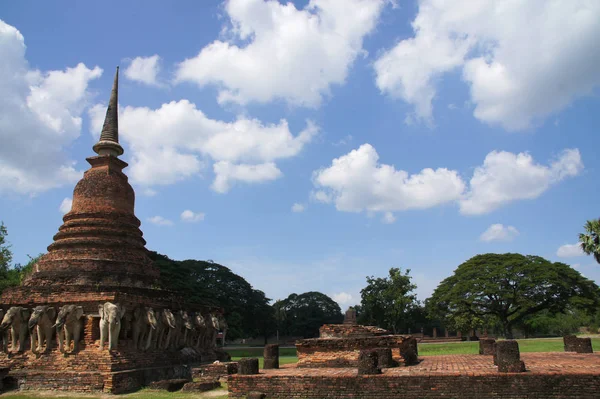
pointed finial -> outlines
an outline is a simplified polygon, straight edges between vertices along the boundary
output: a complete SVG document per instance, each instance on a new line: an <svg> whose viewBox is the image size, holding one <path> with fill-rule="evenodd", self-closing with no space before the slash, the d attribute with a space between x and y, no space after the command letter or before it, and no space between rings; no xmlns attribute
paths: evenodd
<svg viewBox="0 0 600 399"><path fill-rule="evenodd" d="M99 141L93 146L93 150L99 155L109 155L118 156L123 154L123 149L120 145L118 139L118 79L119 67L117 66L112 89L104 123L101 133Z"/></svg>

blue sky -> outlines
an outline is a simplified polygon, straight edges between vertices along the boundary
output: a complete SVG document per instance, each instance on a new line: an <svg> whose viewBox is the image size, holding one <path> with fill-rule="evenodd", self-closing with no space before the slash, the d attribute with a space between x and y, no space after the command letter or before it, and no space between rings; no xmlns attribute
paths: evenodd
<svg viewBox="0 0 600 399"><path fill-rule="evenodd" d="M310 290L325 292L345 307L359 302L366 275L385 276L390 267L410 268L422 300L463 261L481 252L521 252L571 264L586 276L600 283L600 266L574 246L586 220L598 217L598 146L600 63L600 3L582 1L460 2L451 6L436 1L332 0L284 2L253 0L207 1L164 2L38 2L0 2L0 85L4 94L0 102L0 219L6 224L17 263L46 250L58 228L100 129L116 65L120 65L120 136L129 168L125 170L137 192L136 209L149 248L177 259L210 259L228 266L274 300Z"/></svg>

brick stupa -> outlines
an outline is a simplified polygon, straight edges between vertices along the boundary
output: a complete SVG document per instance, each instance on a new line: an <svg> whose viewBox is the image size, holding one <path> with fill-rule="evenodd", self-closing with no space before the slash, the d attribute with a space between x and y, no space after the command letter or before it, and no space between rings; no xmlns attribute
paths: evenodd
<svg viewBox="0 0 600 399"><path fill-rule="evenodd" d="M38 305L52 305L58 309L61 305L75 304L84 308L84 329L79 352L64 355L55 348L50 354L35 355L29 348L22 354L0 354L0 364L11 366L11 375L18 379L21 388L49 388L85 391L121 392L137 388L157 379L186 376L189 372L187 365L199 360L179 351L161 349L142 351L131 348L127 329L122 334L118 349L100 351L98 346L99 332L98 305L105 302L120 303L130 313L138 306L150 306L155 309L168 308L172 310L186 309L205 313L209 309L198 304L188 304L176 293L155 288L159 277L159 271L148 256L138 219L134 213L135 193L123 171L127 164L118 157L124 153L118 139L118 67L100 139L92 148L98 154L86 159L91 165L74 189L72 208L63 218L63 223L48 250L34 266L32 274L26 278L22 286L6 290L1 298L5 310L12 306L34 307ZM219 353L203 354L202 360L215 360Z"/></svg>

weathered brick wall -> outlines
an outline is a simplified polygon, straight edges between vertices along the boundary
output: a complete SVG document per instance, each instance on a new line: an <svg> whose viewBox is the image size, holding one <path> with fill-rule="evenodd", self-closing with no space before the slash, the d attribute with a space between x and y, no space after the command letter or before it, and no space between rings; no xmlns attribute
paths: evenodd
<svg viewBox="0 0 600 399"><path fill-rule="evenodd" d="M414 344L415 339L409 336L391 335L383 336L355 338L337 338L323 339L325 338L298 340L296 345L298 360L297 367L356 367L358 364L358 358L361 349L391 348L393 355L396 360L402 360L400 353L400 349L408 345Z"/></svg>
<svg viewBox="0 0 600 399"><path fill-rule="evenodd" d="M594 399L600 397L600 374L535 375L519 374L506 374L491 376L395 376L377 375L348 377L330 376L280 376L272 375L267 378L259 376L244 376L238 375L230 376L228 382L229 398L242 398L250 391L264 392L269 399L288 399L292 398L311 399L344 399L349 398L372 399L431 399L435 398L454 399L568 399L579 398Z"/></svg>
<svg viewBox="0 0 600 399"><path fill-rule="evenodd" d="M324 324L319 330L320 334L320 338L339 338L362 337L389 335L390 331L373 326L367 326L352 324Z"/></svg>

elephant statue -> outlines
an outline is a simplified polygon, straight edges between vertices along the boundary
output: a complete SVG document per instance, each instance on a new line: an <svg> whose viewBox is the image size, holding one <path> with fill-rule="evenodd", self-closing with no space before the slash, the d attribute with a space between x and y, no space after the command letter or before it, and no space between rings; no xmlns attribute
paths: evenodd
<svg viewBox="0 0 600 399"><path fill-rule="evenodd" d="M53 329L56 317L56 309L51 306L38 306L33 309L28 325L30 331L31 341L31 351L41 353L45 342L46 347L45 353L51 352L52 347L54 328Z"/></svg>
<svg viewBox="0 0 600 399"><path fill-rule="evenodd" d="M133 311L132 332L133 345L136 349L138 348L146 350L150 348L156 334L158 322L154 310L150 307L144 307L140 306ZM145 339L145 344L143 343Z"/></svg>
<svg viewBox="0 0 600 399"><path fill-rule="evenodd" d="M23 307L11 307L6 312L3 317L0 327L0 331L5 332L10 325L11 329L12 340L11 351L17 349L18 352L23 352L25 348L25 343L28 331L28 327L27 323L30 316L30 310ZM18 341L18 349L17 346L17 339Z"/></svg>
<svg viewBox="0 0 600 399"><path fill-rule="evenodd" d="M179 341L179 346L183 346L183 347L187 346L188 336L191 335L193 328L192 318L190 317L190 313L184 310L179 310L179 317L181 321L181 326Z"/></svg>
<svg viewBox="0 0 600 399"><path fill-rule="evenodd" d="M222 333L222 340L221 342L223 347L225 346L227 330L228 330L228 325L226 320L223 314L219 314L217 318L218 318L218 322L220 329Z"/></svg>
<svg viewBox="0 0 600 399"><path fill-rule="evenodd" d="M6 353L8 352L8 343L9 339L8 334L8 329L0 331L0 351ZM0 308L0 323L4 316L4 310Z"/></svg>
<svg viewBox="0 0 600 399"><path fill-rule="evenodd" d="M198 350L203 349L203 345L205 336L207 329L204 317L202 315L200 312L196 313L194 318L195 336L195 343L192 345Z"/></svg>
<svg viewBox="0 0 600 399"><path fill-rule="evenodd" d="M156 342L156 349L165 349L169 348L170 342L175 333L174 332L176 328L176 323L175 318L172 312L168 309L161 309L158 314L158 320Z"/></svg>
<svg viewBox="0 0 600 399"><path fill-rule="evenodd" d="M65 353L64 343L66 343L67 350L70 349L71 342L73 339L73 353L79 352L79 342L83 323L82 318L84 313L82 306L72 305L64 305L59 310L55 325L57 333L59 346L59 351Z"/></svg>
<svg viewBox="0 0 600 399"><path fill-rule="evenodd" d="M213 314L208 314L205 318L207 329L205 336L204 345L204 349L211 349L216 347L216 342L217 336L219 329L219 325L217 317Z"/></svg>
<svg viewBox="0 0 600 399"><path fill-rule="evenodd" d="M117 349L119 336L121 327L122 326L121 321L125 313L126 309L119 304L115 304L108 302L98 305L100 317L100 342L99 346L100 350L104 350L104 344L108 339L108 346L109 350Z"/></svg>

